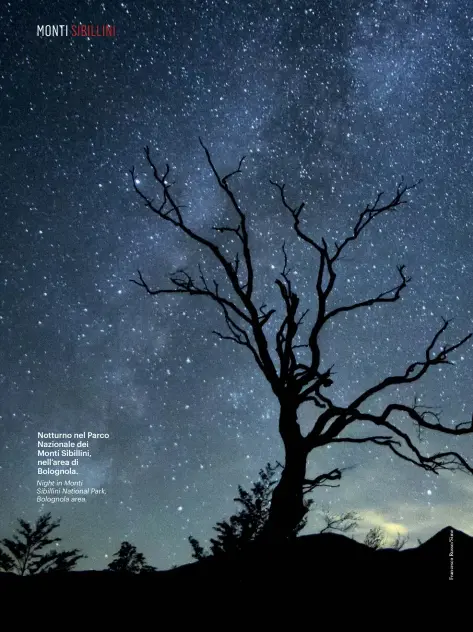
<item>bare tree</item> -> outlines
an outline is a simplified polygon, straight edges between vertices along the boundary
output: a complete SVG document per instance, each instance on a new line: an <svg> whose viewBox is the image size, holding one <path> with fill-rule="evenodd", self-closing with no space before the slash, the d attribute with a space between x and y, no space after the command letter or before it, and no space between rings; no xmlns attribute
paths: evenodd
<svg viewBox="0 0 473 632"><path fill-rule="evenodd" d="M403 549L409 540L409 535L404 536L399 533L398 533L394 542L391 546L390 548L394 549L399 551Z"/></svg>
<svg viewBox="0 0 473 632"><path fill-rule="evenodd" d="M360 518L356 512L352 511L349 511L339 515L336 515L329 512L324 514L325 526L319 530L319 534L330 532L337 532L345 534L354 530L358 525Z"/></svg>
<svg viewBox="0 0 473 632"><path fill-rule="evenodd" d="M409 433L404 431L392 418L402 415L423 431L455 436L473 433L473 420L444 426L430 411L415 404L391 403L378 415L367 411L374 400L390 387L408 385L420 380L433 367L451 364L450 356L471 338L472 333L452 343L440 343L450 323L445 319L427 344L424 356L409 363L404 371L384 377L344 406L337 403L327 394L333 383L334 374L328 362L322 358L320 340L329 323L342 314L398 301L411 280L402 264L397 267L398 280L391 288L349 304L333 307L331 300L337 277L337 269L345 252L374 222L406 205L409 192L419 183L408 185L401 181L390 199L385 200L383 191L359 213L352 230L343 240L329 244L324 238L316 239L307 232L302 223L303 203L295 207L288 201L285 185L270 181L292 221L295 233L307 246L315 260L314 290L317 301L316 313L311 317L309 334L304 341L301 325L308 317L308 311L300 308L301 299L293 287L286 248L282 248L283 263L281 272L275 281L281 297L282 309L268 308L255 289L255 268L248 219L230 185L231 179L242 172L243 157L235 170L225 175L219 173L208 149L199 139L217 186L223 191L235 215L235 223L213 227L217 238L208 238L191 227L171 189L169 164L161 173L152 158L150 149L145 147L145 157L160 193L160 202L149 196L139 187L134 167L131 172L134 189L147 208L161 220L185 235L213 258L229 289L224 291L216 273L209 276L200 268L195 276L182 269L170 275L170 287L153 289L139 272L134 282L151 295L189 295L213 302L222 315L226 328L226 332L214 331L220 339L246 348L269 384L279 404L279 430L285 453L284 471L273 493L267 531L270 537L288 537L308 512L303 494L313 483L306 475L307 458L316 448L341 443L367 443L385 447L398 457L424 470L437 474L442 470L461 470L473 474L473 469L460 454L449 450L432 454L422 452ZM299 408L308 402L314 406L314 422L310 431L303 436L298 420ZM219 242L227 236L239 245L239 251L235 257ZM367 421L375 430L364 436L345 434L355 428L363 429ZM276 333L272 343L268 325L270 321ZM327 480L337 475L328 473Z"/></svg>

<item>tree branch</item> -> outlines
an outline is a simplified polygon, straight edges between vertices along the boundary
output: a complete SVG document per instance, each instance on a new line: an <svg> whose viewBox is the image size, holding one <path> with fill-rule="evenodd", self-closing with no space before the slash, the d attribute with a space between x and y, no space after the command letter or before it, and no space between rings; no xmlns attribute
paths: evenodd
<svg viewBox="0 0 473 632"><path fill-rule="evenodd" d="M326 524L318 533L321 534L331 531L337 531L343 533L351 532L358 524L360 518L356 512L347 512L338 516L329 513L325 513L324 517Z"/></svg>
<svg viewBox="0 0 473 632"><path fill-rule="evenodd" d="M349 311L382 303L392 303L397 301L400 299L402 290L406 288L408 283L411 281L411 277L408 277L404 274L405 266L400 264L397 269L401 277L401 281L398 285L391 289L381 293L376 297L346 306L336 308L327 313L324 318L324 323L340 313Z"/></svg>
<svg viewBox="0 0 473 632"><path fill-rule="evenodd" d="M312 479L304 479L304 487L303 489L304 493L309 493L313 491L316 487L339 487L339 484L330 484L330 482L336 481L340 481L342 477L342 473L349 468L335 468L329 472L324 474L319 475Z"/></svg>
<svg viewBox="0 0 473 632"><path fill-rule="evenodd" d="M357 409L372 396L391 386L411 383L417 381L423 377L432 366L436 366L442 364L452 364L448 358L449 354L457 350L467 342L473 335L471 332L459 341L453 344L442 346L438 354L434 355L433 350L440 337L445 331L449 325L450 321L443 319L443 324L433 337L425 352L425 360L412 363L406 369L403 375L389 376L376 385L368 389L353 402L348 408L352 408Z"/></svg>
<svg viewBox="0 0 473 632"><path fill-rule="evenodd" d="M460 455L455 451L439 452L430 456L422 454L420 450L414 444L410 436L392 423L388 419L393 412L401 412L406 414L420 426L445 434L456 436L473 433L473 421L460 423L451 428L439 423L434 424L426 421L424 417L414 408L400 404L389 404L380 416L368 413L350 410L352 420L371 422L377 426L386 428L398 437L403 440L403 444L391 437L380 436L359 438L331 436L331 428L327 432L326 437L329 443L340 443L347 442L356 443L371 442L389 447L397 456L425 470L438 474L440 470L457 470L473 474L473 467ZM412 454L412 457L399 450L402 445L406 446Z"/></svg>
<svg viewBox="0 0 473 632"><path fill-rule="evenodd" d="M241 171L243 159L240 160L238 168L225 176L221 177L216 169L208 150L200 138L199 140L211 169L219 185L228 197L239 218L238 228L224 226L215 228L219 232L233 232L238 236L242 246L243 258L246 268L246 282L241 282L239 276L239 257L237 256L234 263L225 256L219 246L190 228L185 221L179 206L170 192L171 185L167 179L171 170L167 163L163 176L161 175L151 157L149 146L144 148L146 159L152 170L155 181L160 185L163 195L162 203L157 205L138 186L134 167L130 171L134 189L150 210L180 230L191 239L211 252L223 269L228 280L243 308L239 307L235 301L224 298L204 284L204 287L198 287L190 276L181 277L175 276L170 279L175 288L152 291L139 272L139 281L132 281L142 287L150 294L154 295L175 293L206 296L217 302L223 310L230 310L246 323L250 325L255 343L255 347L251 347L253 354L257 349L258 364L276 394L279 394L279 381L277 371L269 352L268 345L263 329L274 311L260 314L252 300L254 276L246 218L228 184L230 178Z"/></svg>
<svg viewBox="0 0 473 632"><path fill-rule="evenodd" d="M225 193L229 199L240 220L237 231L243 246L243 255L247 270L247 275L246 294L249 300L252 297L254 284L254 272L251 251L249 245L249 236L247 228L247 220L246 215L241 208L228 184L228 180L233 176L241 172L241 167L244 161L245 157L241 158L237 169L222 177L219 174L214 164L209 151L199 136L200 144L204 150L208 163L220 187Z"/></svg>
<svg viewBox="0 0 473 632"><path fill-rule="evenodd" d="M362 213L360 213L358 220L351 235L344 239L341 244L335 244L336 248L335 254L331 258L332 262L336 261L342 252L349 243L357 239L363 230L376 218L382 214L393 212L400 206L406 204L407 200L404 199L404 195L418 186L423 180L419 180L411 185L406 185L403 177L396 190L396 194L389 202L382 206L378 206L385 192L379 192L373 205L367 205Z"/></svg>
<svg viewBox="0 0 473 632"><path fill-rule="evenodd" d="M334 287L336 276L334 265L347 245L358 238L362 232L375 218L384 213L391 212L401 205L407 202L404 198L405 194L416 187L420 181L410 185L405 185L403 179L397 187L396 192L390 201L381 206L381 202L384 192L378 194L373 205L367 205L364 210L360 213L352 234L345 238L341 244L335 243L335 253L331 256L326 241L322 238L320 243L308 235L301 227L301 214L304 207L303 203L296 207L291 206L287 200L285 192L285 185L270 181L270 183L278 189L283 206L288 210L294 221L293 227L299 237L317 251L319 258L319 264L316 285L316 291L318 302L317 316L309 337L309 346L312 356L311 366L305 371L298 374L297 381L300 389L311 383L317 376L320 364L320 358L319 337L323 327L328 321L339 313L346 312L380 303L396 302L400 297L402 291L411 279L404 274L404 265L398 266L401 282L392 289L381 293L373 298L350 305L337 308L327 312L327 301Z"/></svg>

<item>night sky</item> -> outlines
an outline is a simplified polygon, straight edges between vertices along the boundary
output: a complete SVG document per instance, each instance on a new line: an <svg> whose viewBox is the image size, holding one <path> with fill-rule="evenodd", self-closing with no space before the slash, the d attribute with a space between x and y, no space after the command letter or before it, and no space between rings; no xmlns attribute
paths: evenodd
<svg viewBox="0 0 473 632"><path fill-rule="evenodd" d="M139 268L152 287L165 286L166 275L183 266L191 272L200 261L211 271L211 260L142 205L132 187L129 169L135 165L142 188L157 196L142 148L148 144L158 166L170 162L175 194L190 225L206 235L229 214L197 139L201 136L222 173L233 170L245 154L244 171L233 183L250 222L261 300L282 310L273 283L282 267L281 244L286 239L294 283L313 315L315 258L295 236L270 180L285 181L290 203L306 202L306 231L331 243L348 235L358 214L380 189L392 194L400 178L423 181L399 211L372 224L341 262L334 302L367 298L397 284L396 264L404 263L413 280L400 302L340 316L323 338L324 368L334 365L335 382L329 393L336 403L346 404L366 388L420 358L443 318L455 317L445 339L450 343L473 329L471 170L473 159L473 10L460 1L271 1L69 2L19 0L2 6L1 71L1 163L3 202L0 230L0 536L10 536L19 516L31 522L48 509L61 523L64 546L81 548L88 556L79 568L104 568L122 540L129 540L159 569L190 561L189 534L206 541L216 521L232 513L238 484L249 485L266 462L284 459L277 430L277 402L248 352L211 334L225 326L211 304L197 298L163 296L156 300L129 281ZM412 546L449 524L472 535L473 480L464 474L429 475L378 446L325 447L312 455L310 472L321 473L338 466L351 466L338 489L319 490L307 531L320 525L320 510L357 510L363 519L358 536L377 525L409 535ZM86 484L107 489L107 494L80 505L46 505L36 502L37 432L108 432L112 438L91 444L92 456L83 470ZM442 408L444 424L468 420L473 410L473 350L469 344L454 355L455 366L436 368L414 388L388 392L378 401L411 403L415 393L424 403ZM115 24L117 37L37 37L37 24ZM448 447L473 460L473 439L425 435L422 449L428 453ZM303 410L301 424L306 428L313 410Z"/></svg>

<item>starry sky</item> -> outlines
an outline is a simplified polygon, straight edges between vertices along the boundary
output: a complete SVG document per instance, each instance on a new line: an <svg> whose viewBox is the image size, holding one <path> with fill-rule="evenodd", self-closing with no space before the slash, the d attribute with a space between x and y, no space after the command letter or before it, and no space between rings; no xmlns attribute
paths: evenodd
<svg viewBox="0 0 473 632"><path fill-rule="evenodd" d="M10 536L19 516L32 522L45 510L62 519L61 534L67 547L79 547L89 556L79 568L104 568L122 540L129 540L159 569L190 561L189 533L205 541L216 521L233 513L237 484L248 485L267 461L282 460L275 398L246 350L216 339L211 332L223 324L211 305L197 298L162 296L157 301L129 281L139 268L152 287L164 286L167 272L212 265L207 256L142 206L132 188L129 170L134 164L140 184L151 195L156 194L142 148L149 145L158 166L170 162L175 193L191 226L205 235L230 212L214 181L197 138L201 135L221 172L232 171L246 154L243 172L233 184L247 214L255 256L258 295L281 311L273 283L282 266L281 244L285 238L295 287L313 314L314 257L295 235L269 179L285 182L290 203L306 202L306 230L331 244L349 233L358 214L380 189L393 193L400 177L424 182L410 194L408 206L372 225L348 252L340 265L333 305L374 295L396 283L396 264L404 263L413 280L399 303L340 316L323 338L324 367L334 364L335 382L329 393L336 403L346 404L369 386L420 358L443 318L455 317L446 339L452 341L473 329L471 170L473 157L473 10L462 2L325 0L235 1L230 0L73 2L19 0L2 4L0 85L3 206L0 217L0 536ZM318 528L321 510L360 512L360 534L379 524L391 534L409 532L411 546L449 524L472 535L473 480L463 474L428 475L376 445L325 447L311 458L309 471L317 474L339 466L351 466L338 489L318 490L307 531ZM83 476L88 485L104 486L108 494L81 505L44 506L36 502L37 432L110 432L110 440L95 443ZM378 401L411 403L414 395L442 410L444 423L472 418L473 349L469 345L455 354L456 365L435 370L414 387L387 393ZM115 38L37 37L37 24L115 24ZM424 435L423 448L427 453L448 447L473 460L473 440ZM301 426L308 430L313 410L302 410Z"/></svg>

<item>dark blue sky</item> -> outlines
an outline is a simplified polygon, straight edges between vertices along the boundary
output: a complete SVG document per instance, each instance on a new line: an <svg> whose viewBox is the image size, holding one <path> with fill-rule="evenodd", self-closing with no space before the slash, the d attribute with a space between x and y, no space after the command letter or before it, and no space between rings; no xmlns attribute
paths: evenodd
<svg viewBox="0 0 473 632"><path fill-rule="evenodd" d="M324 341L325 366L336 365L332 396L341 404L381 378L419 358L443 317L454 317L448 341L472 329L472 194L473 11L461 2L203 2L80 2L10 2L3 7L0 82L3 209L0 222L0 479L1 535L10 535L17 516L33 521L42 509L36 501L36 432L109 431L111 440L97 444L83 477L92 485L104 486L109 494L80 506L52 506L53 517L62 517L65 544L82 548L89 556L83 567L102 568L123 539L131 540L160 569L190 560L189 533L206 540L214 523L232 511L237 484L248 484L266 462L283 458L276 426L277 407L268 387L245 351L217 341L211 333L221 323L209 305L183 297L154 300L128 281L139 267L152 285L163 284L167 272L199 263L202 253L148 213L132 190L128 169L135 165L144 188L153 185L143 158L143 145L149 145L158 164L171 163L178 196L193 227L205 231L227 213L197 139L202 136L222 172L232 170L243 153L248 157L236 188L252 229L261 295L274 300L274 281L281 265L281 242L286 238L297 287L310 307L314 261L293 234L268 179L285 180L291 202L306 202L307 227L330 243L348 233L359 213L381 188L392 193L401 176L423 182L400 211L372 226L348 253L340 271L338 299L368 297L396 283L396 264L405 263L413 281L401 302L340 318ZM358 511L363 519L359 532L380 524L393 533L408 530L413 544L449 524L472 534L473 481L463 474L430 476L374 445L324 449L310 463L315 474L340 465L355 465L338 489L319 492L308 526L316 528L321 508ZM411 403L415 392L426 403L442 407L445 423L471 418L473 358L471 346L455 354L456 365L435 371L414 389L388 392L379 405L393 400ZM37 24L80 24L116 24L117 38L36 37ZM422 448L428 452L450 447L473 459L472 439L426 438Z"/></svg>

